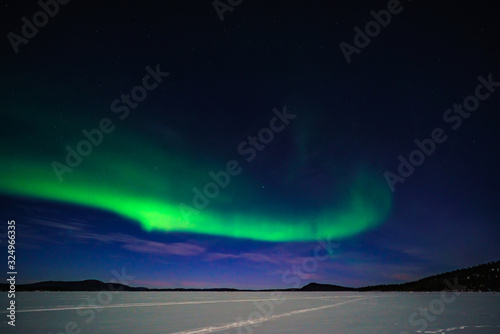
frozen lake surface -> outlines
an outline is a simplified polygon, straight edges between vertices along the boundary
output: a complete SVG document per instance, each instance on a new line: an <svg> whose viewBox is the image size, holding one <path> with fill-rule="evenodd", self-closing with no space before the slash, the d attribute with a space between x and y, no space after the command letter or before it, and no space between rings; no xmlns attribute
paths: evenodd
<svg viewBox="0 0 500 334"><path fill-rule="evenodd" d="M16 327L9 326L6 310L8 300L5 292L2 298L2 320L0 324L0 333L56 333L80 334L85 333L130 334L134 333L155 334L253 333L258 334L288 333L349 334L384 333L447 333L460 334L477 333L481 334L500 333L500 294L486 293L398 293L308 292L278 294L269 292L46 292L16 292Z"/></svg>

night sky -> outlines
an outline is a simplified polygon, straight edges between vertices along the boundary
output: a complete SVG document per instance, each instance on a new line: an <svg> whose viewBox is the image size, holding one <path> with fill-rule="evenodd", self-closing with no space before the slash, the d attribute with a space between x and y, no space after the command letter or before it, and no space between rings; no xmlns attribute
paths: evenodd
<svg viewBox="0 0 500 334"><path fill-rule="evenodd" d="M74 1L57 3L49 0L47 6L33 1L5 1L1 3L3 41L1 45L0 110L1 114L0 179L1 247L6 248L7 220L16 220L18 283L52 280L112 279L112 269L135 277L130 286L179 287L290 288L298 280L301 286L313 281L348 286L402 282L498 259L500 252L500 161L499 154L500 61L498 6L492 1L449 1L437 3L420 1L191 1ZM299 270L318 251L329 255L306 273Z"/></svg>

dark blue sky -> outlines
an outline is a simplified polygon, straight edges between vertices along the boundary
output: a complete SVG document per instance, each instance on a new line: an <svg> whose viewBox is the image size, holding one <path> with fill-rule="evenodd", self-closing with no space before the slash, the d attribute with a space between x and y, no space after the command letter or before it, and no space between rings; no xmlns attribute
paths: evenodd
<svg viewBox="0 0 500 334"><path fill-rule="evenodd" d="M348 63L339 45L343 42L355 46L355 29L375 19L369 12L387 9L388 1L364 2L243 1L220 20L212 2L72 2L59 6L59 12L15 50L8 37L10 32L22 36L23 16L31 20L41 8L35 0L22 3L5 2L2 6L3 33L0 90L1 133L0 206L3 221L17 220L17 258L20 283L48 280L112 279L111 271L124 269L136 279L130 284L157 287L227 287L252 288L291 287L282 275L312 257L319 241L330 235L338 247L310 273L300 276L301 285L313 281L349 286L401 282L498 259L500 162L497 154L500 82L498 36L500 31L495 4L486 1L474 2L461 1L433 3L401 1L398 12ZM202 187L211 171L221 170L234 158L244 170L187 227L165 221L164 213L176 217L171 208L191 201L193 186ZM82 129L96 128L102 118L110 118L116 128L59 183L51 161L64 162L66 144L76 148ZM238 148L240 144L269 124L274 108L298 115L248 164ZM122 121L110 107L115 99L130 92L157 63L168 74ZM442 129L444 142L435 144L434 152L392 191L386 181L387 171L398 175L399 155L408 160L417 147L414 141L430 139L435 129ZM476 111L453 112L454 104L479 102ZM5 246L5 222L0 245ZM370 180L356 188L357 179ZM149 230L157 222L161 228Z"/></svg>

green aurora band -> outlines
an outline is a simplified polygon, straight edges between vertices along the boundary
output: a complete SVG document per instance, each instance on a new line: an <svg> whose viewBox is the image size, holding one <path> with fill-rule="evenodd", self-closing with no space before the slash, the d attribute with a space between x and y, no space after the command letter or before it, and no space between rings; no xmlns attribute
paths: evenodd
<svg viewBox="0 0 500 334"><path fill-rule="evenodd" d="M116 130L105 136L102 144L94 149L72 173L65 173L63 182L59 182L51 166L53 160L64 162L66 143L75 148L75 143L84 138L81 133L82 128L95 128L96 120L75 124L59 124L64 130L52 131L62 120L33 117L33 114L8 114L10 124L23 124L16 127L23 130L11 132L9 140L18 143L13 147L3 146L1 153L2 160L0 186L0 193L9 195L30 197L75 204L106 210L140 223L145 230L152 231L199 233L219 236L277 242L294 241L308 241L330 238L343 238L356 235L381 224L388 214L391 206L391 194L383 179L366 172L359 172L341 193L338 188L331 193L342 200L323 206L321 210L298 212L289 210L282 206L259 207L253 199L260 197L252 189L252 181L245 173L232 177L229 186L210 202L209 206L186 219L178 204L183 202L191 206L193 186L200 188L209 181L208 170L218 171L224 166L218 161L204 161L200 168L200 162L180 153L169 153L151 139L147 140L133 132L128 132L122 124L115 122ZM31 126L25 122L30 119Z"/></svg>

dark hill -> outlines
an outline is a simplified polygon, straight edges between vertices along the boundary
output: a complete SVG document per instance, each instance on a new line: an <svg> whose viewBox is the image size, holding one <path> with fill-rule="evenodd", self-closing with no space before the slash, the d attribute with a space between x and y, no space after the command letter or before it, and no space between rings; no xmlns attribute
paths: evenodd
<svg viewBox="0 0 500 334"><path fill-rule="evenodd" d="M47 281L29 284L17 285L16 288L17 291L99 291L103 290L116 291L146 291L149 289L142 287L132 287L117 283L106 283L96 280L86 280L82 281ZM6 284L0 284L0 290L7 291L8 285Z"/></svg>
<svg viewBox="0 0 500 334"><path fill-rule="evenodd" d="M494 261L472 267L466 268L431 276L415 281L401 284L397 284L370 286L359 288L358 291L436 291L449 290L472 291L483 291L481 292L493 291L500 292L500 261Z"/></svg>
<svg viewBox="0 0 500 334"><path fill-rule="evenodd" d="M356 291L356 289L354 288L344 287L336 285L325 284L313 283L309 283L297 291Z"/></svg>

